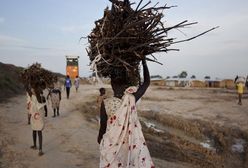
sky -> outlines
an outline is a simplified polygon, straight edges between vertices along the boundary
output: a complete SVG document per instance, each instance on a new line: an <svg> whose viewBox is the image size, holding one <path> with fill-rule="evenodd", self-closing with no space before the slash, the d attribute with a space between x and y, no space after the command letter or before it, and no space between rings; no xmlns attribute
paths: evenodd
<svg viewBox="0 0 248 168"><path fill-rule="evenodd" d="M94 27L94 21L102 17L103 11L106 7L111 5L108 0L21 0L0 0L0 62L12 64L19 66L26 67L35 62L41 63L43 67L52 71L64 74L66 65L65 58L66 55L80 56L79 62L80 76L86 77L92 74L89 65L89 60L85 48L89 45L86 38L80 41L80 37L86 37ZM161 53L155 55L159 62L163 63L163 65L149 62L148 64L151 75L160 75L164 77L177 75L186 70L189 76L195 75L199 79L209 76L213 79L218 78L233 78L237 75L248 76L248 33L247 29L248 25L248 0L237 0L233 1L229 0L189 0L185 1L181 0L152 0L152 4L159 2L160 5L168 4L168 6L177 5L177 7L164 11L164 16L163 20L167 26L171 26L185 20L192 22L198 22L198 24L180 30L176 30L169 32L168 37L175 38L178 40L189 38L213 27L220 26L219 28L211 32L191 41L174 45L170 47L180 49L180 51L173 51L166 53ZM130 2L138 3L138 0L134 0ZM143 4L149 1L144 0Z"/></svg>

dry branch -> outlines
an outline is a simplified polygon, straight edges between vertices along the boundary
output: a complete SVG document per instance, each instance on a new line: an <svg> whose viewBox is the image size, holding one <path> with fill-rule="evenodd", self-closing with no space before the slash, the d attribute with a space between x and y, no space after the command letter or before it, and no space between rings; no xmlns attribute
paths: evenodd
<svg viewBox="0 0 248 168"><path fill-rule="evenodd" d="M155 59L149 59L145 56L160 52L167 52L171 50L178 50L176 49L169 49L170 45L175 43L187 41L205 34L207 31L196 36L182 41L174 42L174 38L168 38L167 34L170 30L175 29L183 28L190 25L196 24L196 22L190 23L186 20L170 27L167 26L161 21L163 17L163 11L175 6L170 6L164 5L157 8L157 4L149 8L151 1L142 6L143 0L140 0L136 8L132 9L132 4L127 0L122 1L116 0L110 0L112 3L111 9L107 8L104 11L104 16L95 22L95 27L88 36L89 48L87 51L91 62L96 63L97 69L97 73L102 77L111 77L119 68L122 72L124 67L128 75L135 76L139 79L139 64L142 59L147 59L148 61L159 62ZM96 62L94 60L99 54L101 58L100 61ZM208 31L214 30L212 29ZM136 73L138 74L131 74Z"/></svg>
<svg viewBox="0 0 248 168"><path fill-rule="evenodd" d="M37 91L40 91L50 86L55 82L57 81L57 76L53 73L41 67L41 64L37 63L34 63L26 69L21 73L21 80L24 85L25 89L28 90L32 88L33 88Z"/></svg>

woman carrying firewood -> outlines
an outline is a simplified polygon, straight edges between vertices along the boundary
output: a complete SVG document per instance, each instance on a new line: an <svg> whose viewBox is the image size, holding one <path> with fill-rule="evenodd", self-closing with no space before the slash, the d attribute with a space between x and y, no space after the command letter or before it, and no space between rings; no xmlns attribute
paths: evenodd
<svg viewBox="0 0 248 168"><path fill-rule="evenodd" d="M37 149L36 141L37 137L37 133L38 133L39 147L39 151L38 155L40 156L43 155L42 148L42 131L44 127L44 120L45 108L44 110L45 103L42 102L42 96L41 98L42 91L40 91L37 89L32 88L31 90L32 94L31 99L31 107L30 111L31 115L31 127L33 131L33 146L30 147L33 149Z"/></svg>
<svg viewBox="0 0 248 168"><path fill-rule="evenodd" d="M30 95L27 102L28 104L29 112L31 116L30 120L31 125L33 140L33 145L30 147L33 149L37 149L36 141L37 137L37 133L38 134L39 146L39 156L43 155L42 146L42 131L44 128L44 123L45 107L46 103L45 98L43 94L43 91L49 87L47 86L49 86L55 82L57 82L57 76L53 73L41 67L41 64L37 63L34 63L22 72L21 75L22 82Z"/></svg>
<svg viewBox="0 0 248 168"><path fill-rule="evenodd" d="M170 30L181 28L191 25L196 24L196 22L190 23L186 20L168 28L161 19L164 17L163 11L172 7L166 6L159 6L148 7L151 1L142 6L142 0L138 4L134 10L132 4L127 0L109 0L112 4L111 8L105 8L103 17L96 21L94 28L88 37L89 48L86 50L90 59L91 69L96 73L96 80L102 77L111 78L111 84L115 97L106 99L101 104L100 112L101 124L98 137L98 143L100 143L100 168L111 167L112 168L121 167L150 168L154 167L142 132L140 123L137 116L136 103L144 94L150 83L150 78L148 68L146 64L146 60L161 64L157 60L152 54L160 52L167 52L173 50L178 51L178 49L167 48L174 44L191 40L217 28L217 27L208 30L200 34L185 40L174 41L175 38L169 38L167 35ZM143 85L140 81L139 65L142 59L144 79ZM137 86L139 81L139 85L138 89L130 86ZM153 59L147 58L151 55Z"/></svg>
<svg viewBox="0 0 248 168"><path fill-rule="evenodd" d="M154 167L152 160L143 135L140 122L139 121L135 104L144 94L148 87L150 83L150 78L148 68L145 60L142 60L143 68L144 82L138 88L130 86L130 81L126 75L120 74L111 74L111 85L114 93L114 97L105 99L101 106L100 112L101 124L98 137L98 143L100 143L100 167L129 167L150 168Z"/></svg>

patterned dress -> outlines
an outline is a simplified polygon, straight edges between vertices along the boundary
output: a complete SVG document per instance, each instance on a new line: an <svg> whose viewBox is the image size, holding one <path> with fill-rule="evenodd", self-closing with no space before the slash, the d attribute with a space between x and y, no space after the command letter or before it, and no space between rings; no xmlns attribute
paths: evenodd
<svg viewBox="0 0 248 168"><path fill-rule="evenodd" d="M54 109L59 108L60 104L60 90L58 89L53 89L50 91L50 95L52 107Z"/></svg>
<svg viewBox="0 0 248 168"><path fill-rule="evenodd" d="M132 93L136 92L136 87L131 87L126 90L124 95L122 99L114 98L116 97L105 99L104 101L106 112L108 116L107 127L106 131L100 144L100 168L136 168L155 168L153 163L148 149L143 135L141 125L138 118L135 103L135 98Z"/></svg>
<svg viewBox="0 0 248 168"><path fill-rule="evenodd" d="M38 131L43 130L44 126L44 113L45 113L44 109L45 103L39 103L36 97L37 96L32 95L31 100L30 112L31 114L31 126L32 130Z"/></svg>

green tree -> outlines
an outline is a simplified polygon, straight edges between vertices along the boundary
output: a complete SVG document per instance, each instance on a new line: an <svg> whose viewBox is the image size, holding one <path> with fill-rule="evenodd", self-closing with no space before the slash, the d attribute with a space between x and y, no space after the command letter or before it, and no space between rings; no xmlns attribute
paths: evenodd
<svg viewBox="0 0 248 168"><path fill-rule="evenodd" d="M187 73L186 71L182 71L178 76L180 78L186 78L188 74Z"/></svg>
<svg viewBox="0 0 248 168"><path fill-rule="evenodd" d="M162 76L158 75L151 75L150 79L151 78L158 78L162 79Z"/></svg>
<svg viewBox="0 0 248 168"><path fill-rule="evenodd" d="M195 79L196 77L197 76L193 75L192 74L191 79Z"/></svg>
<svg viewBox="0 0 248 168"><path fill-rule="evenodd" d="M205 76L204 79L210 79L210 76Z"/></svg>

